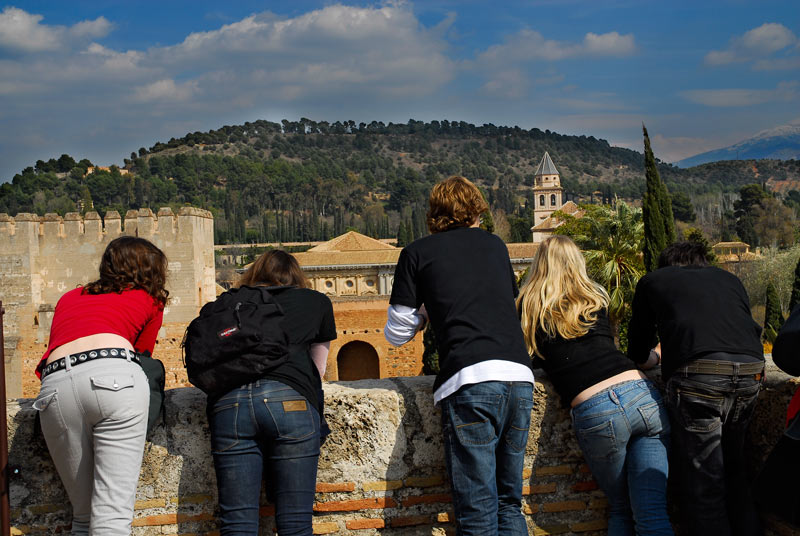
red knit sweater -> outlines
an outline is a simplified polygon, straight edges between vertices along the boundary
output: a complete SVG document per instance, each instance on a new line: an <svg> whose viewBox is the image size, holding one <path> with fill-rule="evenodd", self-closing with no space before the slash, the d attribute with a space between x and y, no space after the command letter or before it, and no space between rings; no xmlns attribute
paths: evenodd
<svg viewBox="0 0 800 536"><path fill-rule="evenodd" d="M127 339L136 351L152 353L163 318L163 306L142 289L127 290L120 293L90 294L82 294L83 288L79 287L64 294L57 303L50 332L49 345L40 363L44 362L55 348L82 337L103 333L117 334ZM38 365L36 375L40 376Z"/></svg>

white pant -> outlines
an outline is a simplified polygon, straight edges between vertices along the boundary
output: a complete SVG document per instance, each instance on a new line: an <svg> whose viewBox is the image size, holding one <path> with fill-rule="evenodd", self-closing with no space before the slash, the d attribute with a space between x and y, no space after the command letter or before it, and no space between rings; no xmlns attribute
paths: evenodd
<svg viewBox="0 0 800 536"><path fill-rule="evenodd" d="M45 377L34 406L40 413L42 430L50 453L73 507L72 535L129 535L145 440L149 402L149 392L146 376L138 364L119 358L101 358L54 372Z"/></svg>

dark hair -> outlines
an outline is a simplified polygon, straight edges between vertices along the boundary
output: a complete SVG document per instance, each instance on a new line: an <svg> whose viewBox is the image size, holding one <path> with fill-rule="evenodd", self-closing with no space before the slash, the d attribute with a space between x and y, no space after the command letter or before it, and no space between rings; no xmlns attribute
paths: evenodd
<svg viewBox="0 0 800 536"><path fill-rule="evenodd" d="M669 266L708 266L709 264L705 245L695 241L683 241L674 243L665 248L661 253L658 260L658 267L661 268Z"/></svg>
<svg viewBox="0 0 800 536"><path fill-rule="evenodd" d="M294 256L282 250L270 250L263 254L247 268L239 279L238 286L248 285L246 286L267 285L271 286L294 285L304 288L310 288L309 282Z"/></svg>
<svg viewBox="0 0 800 536"><path fill-rule="evenodd" d="M488 211L488 205L479 189L469 180L461 176L452 176L436 184L432 189L429 199L429 209L427 215L427 224L430 232L435 233L458 227L470 227L483 212Z"/></svg>
<svg viewBox="0 0 800 536"><path fill-rule="evenodd" d="M111 241L106 248L101 259L99 269L99 279L86 285L82 293L91 294L120 293L125 290L134 289L142 289L163 305L166 304L169 292L165 288L167 272L167 259L164 253L157 247L146 239L130 236L121 236Z"/></svg>

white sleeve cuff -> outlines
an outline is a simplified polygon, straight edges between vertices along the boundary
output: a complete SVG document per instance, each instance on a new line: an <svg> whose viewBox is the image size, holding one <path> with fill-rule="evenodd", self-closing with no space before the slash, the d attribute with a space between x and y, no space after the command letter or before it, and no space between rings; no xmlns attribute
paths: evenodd
<svg viewBox="0 0 800 536"><path fill-rule="evenodd" d="M424 317L414 308L397 304L389 305L387 312L387 320L384 330L384 335L387 341L394 346L400 346L410 341L424 324Z"/></svg>

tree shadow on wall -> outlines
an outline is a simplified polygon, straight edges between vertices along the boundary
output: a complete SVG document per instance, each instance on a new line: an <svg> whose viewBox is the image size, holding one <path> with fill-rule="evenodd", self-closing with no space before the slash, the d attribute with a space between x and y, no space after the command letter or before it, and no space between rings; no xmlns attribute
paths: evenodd
<svg viewBox="0 0 800 536"><path fill-rule="evenodd" d="M215 475L211 451L209 427L205 411L206 397L199 389L188 387L167 390L165 400L165 422L159 423L146 444L139 486L139 501L153 500L153 506L148 515L157 515L161 513L175 514L178 533L204 533L217 529L218 507Z"/></svg>
<svg viewBox="0 0 800 536"><path fill-rule="evenodd" d="M71 528L72 510L69 500L53 463L36 417L37 411L32 408L33 399L20 399L7 404L19 403L20 408L8 424L8 460L7 473L11 514L11 526L27 526L35 531L37 526L43 529L39 534L68 534Z"/></svg>

